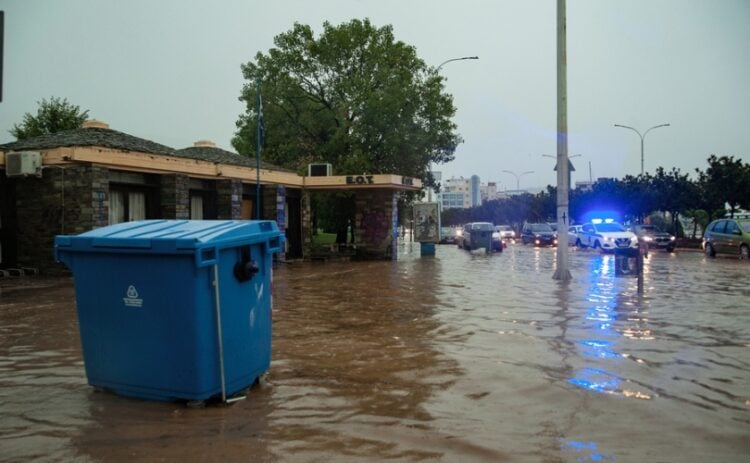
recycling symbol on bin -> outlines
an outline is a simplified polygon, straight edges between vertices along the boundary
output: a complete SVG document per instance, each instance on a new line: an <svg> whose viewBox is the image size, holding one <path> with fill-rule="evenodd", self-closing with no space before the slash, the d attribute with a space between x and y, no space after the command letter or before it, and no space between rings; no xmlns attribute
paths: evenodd
<svg viewBox="0 0 750 463"><path fill-rule="evenodd" d="M130 285L126 292L126 296L127 297L123 298L123 303L128 307L142 307L143 303L143 299L138 298L139 295L134 285Z"/></svg>
<svg viewBox="0 0 750 463"><path fill-rule="evenodd" d="M138 293L136 289L133 285L130 285L127 290L127 294L126 292L128 298L134 299L138 298Z"/></svg>

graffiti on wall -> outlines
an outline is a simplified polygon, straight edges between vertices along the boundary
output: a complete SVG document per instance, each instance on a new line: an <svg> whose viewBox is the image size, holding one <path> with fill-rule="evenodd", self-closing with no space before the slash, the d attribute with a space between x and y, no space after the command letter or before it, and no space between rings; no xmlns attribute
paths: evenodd
<svg viewBox="0 0 750 463"><path fill-rule="evenodd" d="M367 211L363 214L360 225L363 235L363 239L365 243L378 245L384 241L389 234L390 228L390 221L384 212L380 209L376 210Z"/></svg>

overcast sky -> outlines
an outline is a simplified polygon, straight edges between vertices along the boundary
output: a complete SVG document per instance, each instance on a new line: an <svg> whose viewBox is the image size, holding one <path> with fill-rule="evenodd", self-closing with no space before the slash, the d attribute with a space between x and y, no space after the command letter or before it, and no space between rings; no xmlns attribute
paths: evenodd
<svg viewBox="0 0 750 463"><path fill-rule="evenodd" d="M196 140L208 138L227 150L243 105L237 100L243 83L240 64L252 60L258 51L267 52L277 34L289 30L295 21L308 24L319 33L325 20L337 24L356 18L368 18L377 26L392 24L397 39L416 47L421 58L435 66L448 59L477 54L480 60L451 62L441 69L458 110L455 120L465 141L456 151L456 161L436 168L446 177L480 175L482 182L497 181L502 189L515 189L516 178L502 170L535 172L521 177L521 188L555 184L554 161L541 155L556 152L556 2L552 0L471 0L451 1L417 0L223 0L217 1L137 0L0 0L0 10L5 11L5 30L3 100L0 104L0 144L15 140L7 131L28 112L35 113L39 99L62 96L118 130L177 148L189 147ZM696 167L705 169L708 155L732 155L750 163L750 0L568 0L568 63L569 153L576 154L574 180L588 180L590 168L593 177L619 177L640 172L640 139L634 131L612 127L615 122L642 130L667 122L672 126L651 131L645 139L645 167L649 173L659 166L693 172Z"/></svg>

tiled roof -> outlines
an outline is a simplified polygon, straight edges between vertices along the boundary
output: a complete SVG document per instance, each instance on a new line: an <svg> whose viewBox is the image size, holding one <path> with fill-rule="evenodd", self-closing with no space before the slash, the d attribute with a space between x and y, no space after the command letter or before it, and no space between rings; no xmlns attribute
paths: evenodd
<svg viewBox="0 0 750 463"><path fill-rule="evenodd" d="M88 147L93 146L137 152L167 155L175 155L175 149L121 132L104 128L79 128L40 136L6 144L0 145L0 150L5 151L35 150L50 149L65 147Z"/></svg>
<svg viewBox="0 0 750 463"><path fill-rule="evenodd" d="M214 147L191 147L179 150L144 139L111 129L90 127L64 131L0 145L0 151L44 150L65 147L100 147L128 151L188 158L248 167L256 167L256 160L228 151ZM261 169L289 172L294 172L286 169L261 161Z"/></svg>
<svg viewBox="0 0 750 463"><path fill-rule="evenodd" d="M215 147L190 147L183 149L177 150L176 155L178 156L215 162L226 164L237 165L255 168L257 160ZM289 172L293 171L261 161L261 169Z"/></svg>

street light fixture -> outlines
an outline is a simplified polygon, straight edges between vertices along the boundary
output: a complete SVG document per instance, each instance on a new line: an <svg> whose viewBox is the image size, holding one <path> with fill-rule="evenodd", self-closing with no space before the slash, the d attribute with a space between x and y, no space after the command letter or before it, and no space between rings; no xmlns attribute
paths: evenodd
<svg viewBox="0 0 750 463"><path fill-rule="evenodd" d="M442 66L448 63L453 61L468 60L477 60L480 58L477 56L466 56L468 57L463 57L450 59L443 62L439 65L437 66L436 71L436 72L440 70Z"/></svg>
<svg viewBox="0 0 750 463"><path fill-rule="evenodd" d="M626 128L635 131L639 136L641 140L641 175L645 174L644 173L644 139L647 133L652 130L657 128L670 126L669 122L651 127L642 134L636 129L632 127L624 125L618 124L614 124L615 127Z"/></svg>
<svg viewBox="0 0 750 463"><path fill-rule="evenodd" d="M515 172L508 170L503 170L502 172L508 173L514 175L517 181L517 185L516 192L520 191L520 178L524 175L534 173L534 171L528 171L517 174Z"/></svg>

